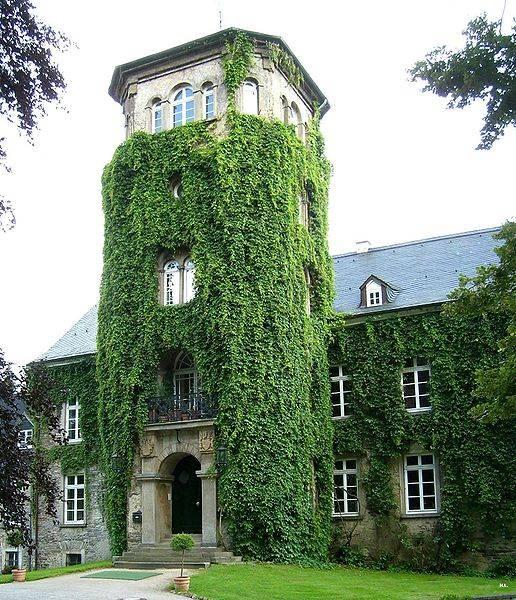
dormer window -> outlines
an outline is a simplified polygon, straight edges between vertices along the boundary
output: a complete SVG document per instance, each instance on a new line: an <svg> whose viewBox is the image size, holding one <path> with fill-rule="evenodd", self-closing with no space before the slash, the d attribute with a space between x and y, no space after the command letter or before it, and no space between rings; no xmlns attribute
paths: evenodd
<svg viewBox="0 0 516 600"><path fill-rule="evenodd" d="M400 291L372 274L360 287L360 307L365 308L372 308L385 305L394 301L399 292Z"/></svg>
<svg viewBox="0 0 516 600"><path fill-rule="evenodd" d="M370 281L366 286L366 304L368 307L373 306L382 305L382 290L381 285L374 281Z"/></svg>

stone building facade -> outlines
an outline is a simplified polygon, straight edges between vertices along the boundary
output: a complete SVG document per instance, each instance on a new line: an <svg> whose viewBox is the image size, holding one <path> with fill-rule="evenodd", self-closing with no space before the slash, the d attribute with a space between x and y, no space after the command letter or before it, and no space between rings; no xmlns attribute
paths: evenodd
<svg viewBox="0 0 516 600"><path fill-rule="evenodd" d="M216 417L202 391L195 361L181 352L168 356L164 371L172 373L170 398L149 405L149 419L135 457L127 510L127 546L132 549L160 544L179 531L187 531L198 536L200 544L208 548L232 543L221 529L217 492ZM450 291L456 287L459 274L472 275L477 266L495 261L493 229L373 249L359 248L356 252L334 257L335 281L335 313L348 315L349 326L370 319L398 318L427 311L438 312ZM199 119L211 120L218 135L224 135L228 96L224 81L223 61L227 51L227 30L117 67L108 92L122 106L125 117L127 138L137 131L155 133ZM236 92L236 110L294 125L297 136L305 143L307 128L317 111L322 117L329 107L328 101L281 38L249 32L255 46L249 74ZM58 509L62 519L58 528L41 515L38 526L38 567L57 566L68 562L100 560L111 556L103 507L104 483L98 466L90 466L80 473L63 471L55 464L56 474L63 483L64 505ZM335 455L333 521L357 545L369 548L372 554L397 551L398 535L380 530L366 499L363 464L367 463L368 449L364 447L359 455ZM440 461L430 448L413 446L389 467L398 503L396 520L412 533L431 531L440 516ZM53 369L91 359L96 354L97 310L95 306L41 358ZM330 361L329 388L335 431L350 415L350 379L339 362ZM400 401L405 401L409 411L426 411L425 365L417 363L400 384ZM167 297L168 276L182 278L177 288L182 302L187 302L194 290L186 254L179 265L172 265L168 274L169 258L163 257L160 297L176 303L174 288ZM303 77L296 83L271 57L271 44L276 45L289 56ZM74 442L80 443L78 406L74 403L63 406L63 425L76 436ZM162 385L167 386L166 374L160 374ZM0 537L3 554L9 551Z"/></svg>

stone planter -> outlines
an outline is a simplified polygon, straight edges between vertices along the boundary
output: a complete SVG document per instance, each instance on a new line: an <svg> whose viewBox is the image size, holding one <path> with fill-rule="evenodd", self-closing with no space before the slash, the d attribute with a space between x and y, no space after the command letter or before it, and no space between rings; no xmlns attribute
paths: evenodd
<svg viewBox="0 0 516 600"><path fill-rule="evenodd" d="M20 568L22 569L14 569L12 570L13 580L15 582L24 582L26 579L26 574L27 570L24 568Z"/></svg>
<svg viewBox="0 0 516 600"><path fill-rule="evenodd" d="M175 590L179 592L185 592L189 590L190 582L190 576L185 576L181 577L176 577L173 579L175 587Z"/></svg>

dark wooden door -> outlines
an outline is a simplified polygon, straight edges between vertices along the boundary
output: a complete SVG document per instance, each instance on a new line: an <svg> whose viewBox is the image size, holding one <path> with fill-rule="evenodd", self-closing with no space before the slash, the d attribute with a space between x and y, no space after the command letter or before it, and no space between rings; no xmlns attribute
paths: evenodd
<svg viewBox="0 0 516 600"><path fill-rule="evenodd" d="M187 456L180 461L175 468L173 473L172 494L172 533L202 533L202 507L201 480L197 477L195 472L200 470L200 463L192 456Z"/></svg>

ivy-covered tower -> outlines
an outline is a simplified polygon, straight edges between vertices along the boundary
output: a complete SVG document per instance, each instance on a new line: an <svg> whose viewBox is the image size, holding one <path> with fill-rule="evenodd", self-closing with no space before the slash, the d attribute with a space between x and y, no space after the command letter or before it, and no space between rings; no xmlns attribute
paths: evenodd
<svg viewBox="0 0 516 600"><path fill-rule="evenodd" d="M332 442L327 374L327 336L333 290L332 268L327 246L327 197L329 170L317 124L328 108L328 101L280 37L231 29L116 67L110 89L111 96L123 106L128 136L104 171L103 184L105 223L104 267L99 312L97 367L100 429L106 488L106 511L113 553L118 554L128 546L158 543L179 530L199 534L203 546L228 545L244 556L281 561L325 557L331 520Z"/></svg>

